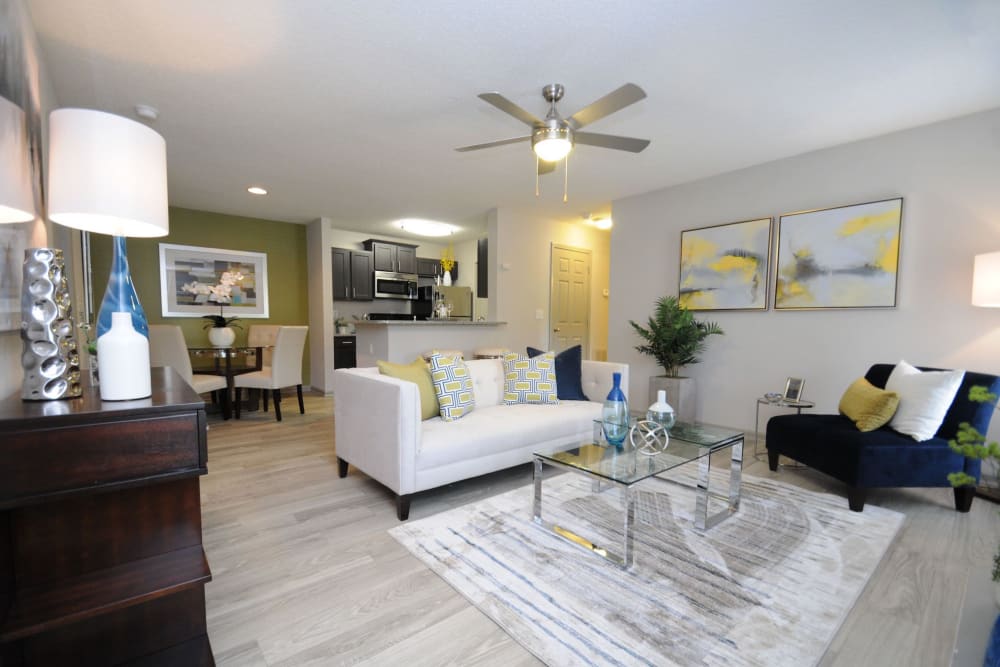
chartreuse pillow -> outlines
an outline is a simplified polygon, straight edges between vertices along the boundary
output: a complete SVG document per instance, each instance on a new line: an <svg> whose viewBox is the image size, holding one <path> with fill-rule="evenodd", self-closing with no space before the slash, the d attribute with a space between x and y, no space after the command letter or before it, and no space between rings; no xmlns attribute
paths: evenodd
<svg viewBox="0 0 1000 667"><path fill-rule="evenodd" d="M564 400L589 401L582 388L582 345L575 345L555 355L555 372L557 384L558 398ZM527 351L528 357L536 357L545 353L544 351L528 346Z"/></svg>
<svg viewBox="0 0 1000 667"><path fill-rule="evenodd" d="M522 403L535 404L559 404L556 378L554 353L550 352L531 358L512 352L506 354L503 359L505 376L504 403L509 405Z"/></svg>
<svg viewBox="0 0 1000 667"><path fill-rule="evenodd" d="M475 401L471 376L466 365L460 356L448 356L438 353L433 353L429 359L431 378L440 409L440 415L444 421L454 421L473 411L475 405Z"/></svg>
<svg viewBox="0 0 1000 667"><path fill-rule="evenodd" d="M893 417L899 405L899 396L894 392L879 389L862 377L851 384L842 397L839 404L839 412L852 420L860 431L865 432L876 430L888 423Z"/></svg>
<svg viewBox="0 0 1000 667"><path fill-rule="evenodd" d="M422 420L430 419L439 415L439 404L431 378L430 370L427 365L420 357L409 364L398 364L385 361L376 361L380 374L412 382L417 385L420 398Z"/></svg>

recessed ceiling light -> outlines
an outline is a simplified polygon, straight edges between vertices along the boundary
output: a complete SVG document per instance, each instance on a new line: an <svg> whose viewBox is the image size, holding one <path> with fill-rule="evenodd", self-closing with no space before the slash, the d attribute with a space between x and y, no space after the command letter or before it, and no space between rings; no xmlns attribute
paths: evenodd
<svg viewBox="0 0 1000 667"><path fill-rule="evenodd" d="M436 237L447 236L455 233L459 228L449 224L437 221L413 218L394 220L393 225L405 231L421 236Z"/></svg>
<svg viewBox="0 0 1000 667"><path fill-rule="evenodd" d="M255 195L265 195L269 192L265 188L258 186L251 186L247 188L248 192Z"/></svg>

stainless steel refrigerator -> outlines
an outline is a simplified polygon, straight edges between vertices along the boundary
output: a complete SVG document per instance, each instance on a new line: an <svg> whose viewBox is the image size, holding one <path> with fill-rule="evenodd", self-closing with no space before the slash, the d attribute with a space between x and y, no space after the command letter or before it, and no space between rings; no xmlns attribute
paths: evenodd
<svg viewBox="0 0 1000 667"><path fill-rule="evenodd" d="M450 317L454 319L467 319L471 321L473 318L473 297L472 288L467 286L435 286L434 288L441 296L445 302L451 304L451 313Z"/></svg>

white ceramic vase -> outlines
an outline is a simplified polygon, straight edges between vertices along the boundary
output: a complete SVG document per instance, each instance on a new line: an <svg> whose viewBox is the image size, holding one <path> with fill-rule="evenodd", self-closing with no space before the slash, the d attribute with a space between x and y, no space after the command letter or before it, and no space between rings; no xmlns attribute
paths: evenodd
<svg viewBox="0 0 1000 667"><path fill-rule="evenodd" d="M442 286L452 286L452 279L450 271L444 271L442 279Z"/></svg>
<svg viewBox="0 0 1000 667"><path fill-rule="evenodd" d="M230 327L213 327L208 330L208 337L211 344L215 347L231 347L235 340L235 331Z"/></svg>
<svg viewBox="0 0 1000 667"><path fill-rule="evenodd" d="M97 339L98 363L100 382L99 387L101 399L105 401L133 400L149 397L151 393L151 382L149 352L149 340L133 328L131 312L113 312L111 329Z"/></svg>

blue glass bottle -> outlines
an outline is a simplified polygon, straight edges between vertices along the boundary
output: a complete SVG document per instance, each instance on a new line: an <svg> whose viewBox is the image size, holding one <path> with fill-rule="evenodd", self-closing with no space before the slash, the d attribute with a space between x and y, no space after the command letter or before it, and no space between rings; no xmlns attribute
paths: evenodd
<svg viewBox="0 0 1000 667"><path fill-rule="evenodd" d="M629 429L629 417L627 400L621 389L621 373L615 372L613 376L613 386L604 403L602 411L602 418L605 437L609 443L621 450Z"/></svg>
<svg viewBox="0 0 1000 667"><path fill-rule="evenodd" d="M97 339L111 329L112 312L131 312L134 329L147 338L149 337L147 319L136 292L129 270L125 237L113 236L114 251L108 284L100 307L97 324Z"/></svg>

